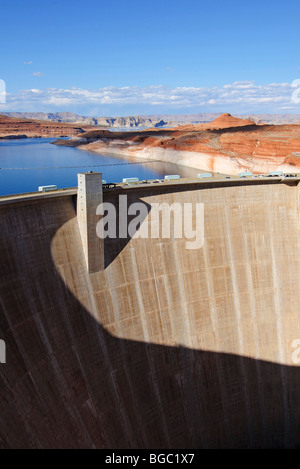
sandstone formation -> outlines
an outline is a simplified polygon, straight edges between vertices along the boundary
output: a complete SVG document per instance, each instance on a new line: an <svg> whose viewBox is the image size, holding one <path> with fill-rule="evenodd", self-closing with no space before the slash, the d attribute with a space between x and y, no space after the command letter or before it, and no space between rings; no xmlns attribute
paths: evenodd
<svg viewBox="0 0 300 469"><path fill-rule="evenodd" d="M209 123L181 125L177 127L178 130L183 131L207 130L209 129L213 130L229 128L236 127L240 127L256 125L254 121L250 119L245 119L234 117L228 113L224 113Z"/></svg>
<svg viewBox="0 0 300 469"><path fill-rule="evenodd" d="M82 149L104 153L114 153L119 155L164 161L216 172L231 174L236 174L240 171L250 171L254 173L263 173L273 170L281 170L285 172L300 172L300 125L258 125L249 119L244 120L235 118L228 114L224 114L210 123L191 126L185 126L162 130L154 129L136 132L106 132L93 130L67 142L58 141L57 144L77 146Z"/></svg>
<svg viewBox="0 0 300 469"><path fill-rule="evenodd" d="M58 123L20 118L8 117L4 115L0 115L0 138L6 138L47 137L49 138L54 137L69 137L83 133L92 127L88 125L80 126L64 123Z"/></svg>

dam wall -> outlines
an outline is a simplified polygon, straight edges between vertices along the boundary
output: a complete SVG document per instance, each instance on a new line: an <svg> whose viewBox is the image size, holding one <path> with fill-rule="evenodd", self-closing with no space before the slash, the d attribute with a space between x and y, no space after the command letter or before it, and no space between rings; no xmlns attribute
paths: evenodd
<svg viewBox="0 0 300 469"><path fill-rule="evenodd" d="M7 448L255 448L300 447L300 367L293 360L293 342L300 337L299 315L300 295L300 195L298 182L277 183L264 181L220 183L120 188L103 192L103 201L113 203L119 215L120 195L127 195L127 205L141 201L149 206L149 213L142 223L151 224L151 203L204 203L204 246L196 250L186 250L185 239L143 238L104 239L104 270L88 273L77 216L77 195L70 194L2 201L0 208L0 338L6 342L6 363L0 365L0 448Z"/></svg>

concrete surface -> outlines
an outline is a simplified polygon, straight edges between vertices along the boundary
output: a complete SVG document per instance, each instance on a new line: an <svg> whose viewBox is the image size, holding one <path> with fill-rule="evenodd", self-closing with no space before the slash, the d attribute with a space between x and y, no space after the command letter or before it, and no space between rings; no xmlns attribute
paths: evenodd
<svg viewBox="0 0 300 469"><path fill-rule="evenodd" d="M104 269L104 242L98 238L95 228L99 219L96 213L98 205L103 203L102 173L92 172L94 173L82 173L78 174L78 185L77 208L77 218L87 270L89 273L98 272Z"/></svg>
<svg viewBox="0 0 300 469"><path fill-rule="evenodd" d="M179 448L300 447L300 368L292 360L292 342L300 337L299 307L300 303L300 265L299 186L296 181L281 183L264 180L253 183L233 181L184 185L157 185L109 190L103 193L104 200L114 203L118 211L118 195L128 193L128 203L142 200L150 207L153 202L199 202L205 204L205 246L197 251L186 251L183 239L141 239L105 240L105 271L88 275L76 215L76 195L10 200L0 205L0 338L6 342L6 364L0 364L0 448ZM143 223L150 223L151 212Z"/></svg>

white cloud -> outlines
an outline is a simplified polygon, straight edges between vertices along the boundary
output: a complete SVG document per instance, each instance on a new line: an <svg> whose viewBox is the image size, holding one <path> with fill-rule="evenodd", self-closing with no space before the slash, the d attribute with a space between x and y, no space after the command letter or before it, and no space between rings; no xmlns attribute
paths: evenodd
<svg viewBox="0 0 300 469"><path fill-rule="evenodd" d="M24 64L27 65L31 65L32 63L32 61L24 61Z"/></svg>
<svg viewBox="0 0 300 469"><path fill-rule="evenodd" d="M110 86L98 89L90 90L74 87L66 89L58 88L20 90L17 94L7 94L7 110L27 110L42 111L59 110L62 106L66 109L91 111L89 109L123 109L140 109L142 105L149 113L164 109L170 112L174 111L178 112L184 110L189 113L189 110L202 109L214 111L242 112L278 112L284 108L300 112L300 104L292 100L292 95L297 91L294 86L298 84L295 79L293 83L275 83L259 85L252 81L236 82L219 87L176 87L172 88L161 85L143 87L131 86L118 87ZM34 76L42 76L41 72L34 72Z"/></svg>
<svg viewBox="0 0 300 469"><path fill-rule="evenodd" d="M44 76L43 75L43 73L41 72L35 72L31 75L38 77Z"/></svg>
<svg viewBox="0 0 300 469"><path fill-rule="evenodd" d="M56 106L58 106L68 104L72 104L72 100L70 98L66 97L62 97L56 96L58 97L52 96L47 101L50 105L53 104Z"/></svg>

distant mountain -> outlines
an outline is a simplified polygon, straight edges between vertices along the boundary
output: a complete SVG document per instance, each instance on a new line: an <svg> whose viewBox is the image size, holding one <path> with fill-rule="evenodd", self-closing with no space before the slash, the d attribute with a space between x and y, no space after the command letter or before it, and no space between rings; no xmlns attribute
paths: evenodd
<svg viewBox="0 0 300 469"><path fill-rule="evenodd" d="M208 113L188 114L166 115L162 114L156 115L132 116L118 117L97 117L81 116L77 114L68 112L48 113L36 112L38 113L26 112L9 112L1 114L17 118L36 119L46 121L58 122L85 125L96 126L103 128L141 128L170 126L174 126L188 124L197 124L208 123L219 117L223 113ZM287 124L300 123L300 114L249 114L247 115L237 114L232 115L237 118L248 119L256 123L281 124Z"/></svg>
<svg viewBox="0 0 300 469"><path fill-rule="evenodd" d="M240 117L252 119L251 120L258 124L264 123L276 125L287 124L299 124L300 122L300 115L298 114L251 114L247 115L241 116Z"/></svg>
<svg viewBox="0 0 300 469"><path fill-rule="evenodd" d="M45 113L39 112L35 113L31 112L8 112L2 114L10 117L31 119L38 120L67 123L98 126L108 128L118 128L122 127L126 128L147 127L160 127L166 124L160 117L152 119L152 118L136 116L120 117L95 117L81 116L74 113L65 112L53 113Z"/></svg>

